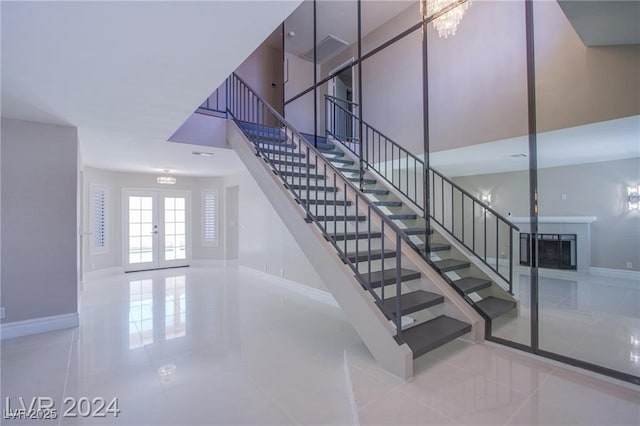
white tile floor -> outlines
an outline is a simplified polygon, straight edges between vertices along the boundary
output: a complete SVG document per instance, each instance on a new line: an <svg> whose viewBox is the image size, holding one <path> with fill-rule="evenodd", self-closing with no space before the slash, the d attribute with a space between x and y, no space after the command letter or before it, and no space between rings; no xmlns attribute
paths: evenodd
<svg viewBox="0 0 640 426"><path fill-rule="evenodd" d="M618 385L492 345L455 341L417 360L415 378L404 382L378 367L338 307L316 301L281 286L275 286L254 273L234 267L188 268L127 274L86 282L81 298L81 328L2 341L2 402L7 397L51 396L62 409L63 397L119 397L119 418L60 418L53 422L38 421L31 424L232 424L415 424L559 424L640 425L640 392L631 385ZM30 424L26 420L6 421L2 424ZM163 377L163 367L174 372Z"/></svg>
<svg viewBox="0 0 640 426"><path fill-rule="evenodd" d="M634 375L640 377L640 282L635 280L596 276L578 272L560 271L541 269L539 280L539 313L540 323L539 336L541 349ZM509 340L529 345L530 341L530 276L527 269L518 268L517 279L514 284L514 294L520 302L520 309L517 318L506 316L494 321L494 335Z"/></svg>

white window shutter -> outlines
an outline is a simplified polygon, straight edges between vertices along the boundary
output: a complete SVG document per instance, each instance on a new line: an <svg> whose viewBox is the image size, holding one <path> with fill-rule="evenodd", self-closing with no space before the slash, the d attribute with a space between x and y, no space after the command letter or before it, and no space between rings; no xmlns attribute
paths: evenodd
<svg viewBox="0 0 640 426"><path fill-rule="evenodd" d="M90 188L90 204L91 238L91 252L96 254L103 253L108 251L108 187L103 185L92 184Z"/></svg>
<svg viewBox="0 0 640 426"><path fill-rule="evenodd" d="M218 215L217 217L218 209L218 202L217 191L213 190L204 190L202 196L202 215L203 219L202 234L202 240L203 246L218 246Z"/></svg>

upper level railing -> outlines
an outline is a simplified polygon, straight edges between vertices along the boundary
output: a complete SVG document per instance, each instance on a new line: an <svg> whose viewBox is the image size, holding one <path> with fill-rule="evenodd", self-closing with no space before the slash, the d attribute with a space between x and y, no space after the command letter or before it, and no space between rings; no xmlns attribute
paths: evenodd
<svg viewBox="0 0 640 426"><path fill-rule="evenodd" d="M327 122L329 123L333 133L339 139L348 143L357 143L358 139L357 132L357 123L353 118L357 113L358 103L328 95L324 95L327 101ZM349 114L342 113L342 111L349 113Z"/></svg>
<svg viewBox="0 0 640 426"><path fill-rule="evenodd" d="M428 207L430 219L440 225L451 236L469 250L483 263L507 283L509 292L512 293L513 273L513 256L514 232L519 231L518 227L488 205L433 168L425 173L425 162L364 121L362 121L362 135L357 143L341 138L333 123L348 121L356 122L359 128L359 117L335 101L334 97L326 97L327 120L326 125L327 134L335 138L358 157L360 150L358 144L362 143L362 159L367 168L374 171L382 178L411 202L423 215ZM429 191L429 206L425 206L425 188Z"/></svg>
<svg viewBox="0 0 640 426"><path fill-rule="evenodd" d="M335 248L339 255L374 299L386 316L395 322L397 333L397 341L403 343L401 317L395 313L402 313L401 286L397 284L394 291L385 290L385 286L401 283L403 270L402 241L416 249L415 245L398 226L329 161L271 106L258 95L237 75L233 74L227 81L227 109L229 115L250 140L254 141L255 154L262 158L282 181L306 214L307 220L318 226L324 236ZM390 251L396 254L391 256L385 255ZM374 290L379 286L379 294Z"/></svg>
<svg viewBox="0 0 640 426"><path fill-rule="evenodd" d="M226 116L227 111L226 98L226 84L224 84L217 88L198 108L197 112L204 113L210 115L221 115Z"/></svg>

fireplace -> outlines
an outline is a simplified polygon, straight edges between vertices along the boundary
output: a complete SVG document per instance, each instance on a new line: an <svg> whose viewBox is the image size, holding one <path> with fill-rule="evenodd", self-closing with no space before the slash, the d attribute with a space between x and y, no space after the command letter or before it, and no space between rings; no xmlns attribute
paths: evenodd
<svg viewBox="0 0 640 426"><path fill-rule="evenodd" d="M543 235L565 236L570 239L551 238L550 242L543 243L543 245L553 245L555 240L557 251L555 256L557 263L552 266L542 266L537 262L539 266L556 268L558 264L564 264L563 270L574 270L578 272L589 273L591 266L591 225L598 220L596 216L538 216L537 220L538 224L537 230L538 240L544 239ZM522 236L515 232L513 244L515 259L519 259L522 265L531 265L530 250L532 246L530 237L532 221L531 217L510 217L510 221L519 227L519 232L526 234ZM562 251L564 262L558 261L560 250ZM567 256L571 256L571 262L568 262ZM542 260L547 263L547 258ZM565 254L569 250L570 255ZM537 249L541 248L536 244Z"/></svg>
<svg viewBox="0 0 640 426"><path fill-rule="evenodd" d="M531 234L527 233L520 233L520 265L527 266L536 265L541 268L572 270L577 270L577 234L537 234L537 250L531 253Z"/></svg>

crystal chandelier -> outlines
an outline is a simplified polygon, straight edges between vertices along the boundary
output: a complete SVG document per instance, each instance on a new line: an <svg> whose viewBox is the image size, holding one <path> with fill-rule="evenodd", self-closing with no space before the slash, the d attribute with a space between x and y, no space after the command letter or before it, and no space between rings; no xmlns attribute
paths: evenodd
<svg viewBox="0 0 640 426"><path fill-rule="evenodd" d="M437 30L440 37L446 38L455 35L457 27L469 5L472 0L468 0L433 21L433 27ZM421 0L420 5L422 18L424 19L437 13L447 7L459 1L457 0Z"/></svg>

